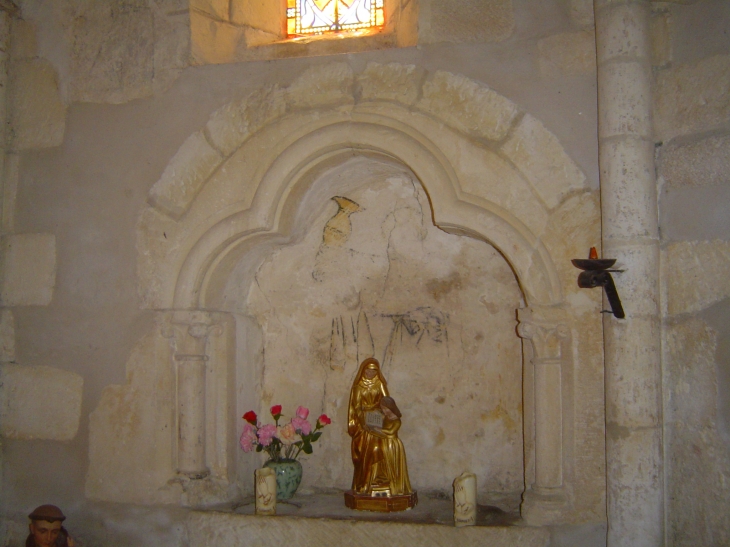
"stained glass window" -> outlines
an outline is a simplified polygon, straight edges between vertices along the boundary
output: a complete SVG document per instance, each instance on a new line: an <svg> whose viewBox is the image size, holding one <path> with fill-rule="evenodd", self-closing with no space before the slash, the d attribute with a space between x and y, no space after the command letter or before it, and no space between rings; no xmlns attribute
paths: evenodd
<svg viewBox="0 0 730 547"><path fill-rule="evenodd" d="M364 29L382 26L384 22L383 9L384 0L287 0L287 33L291 36Z"/></svg>

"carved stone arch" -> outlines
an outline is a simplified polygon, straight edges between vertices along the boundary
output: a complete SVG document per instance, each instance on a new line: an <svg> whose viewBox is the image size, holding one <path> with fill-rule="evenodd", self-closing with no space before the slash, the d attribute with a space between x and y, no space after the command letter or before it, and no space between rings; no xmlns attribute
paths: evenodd
<svg viewBox="0 0 730 547"><path fill-rule="evenodd" d="M263 237L285 237L290 234L294 210L315 174L354 153L387 157L409 168L421 182L429 196L435 225L451 233L465 234L486 241L500 251L514 270L528 305L553 305L562 301L562 292L553 261L544 245L516 215L495 203L464 192L453 167L443 153L424 135L407 126L389 121L388 126L378 122L383 118L367 114L358 114L353 121L340 122L318 128L284 149L253 183L257 190L250 208L230 215L210 227L192 247L182 266L176 283L173 307L177 309L216 308L215 290L221 288L231 268L254 242Z"/></svg>

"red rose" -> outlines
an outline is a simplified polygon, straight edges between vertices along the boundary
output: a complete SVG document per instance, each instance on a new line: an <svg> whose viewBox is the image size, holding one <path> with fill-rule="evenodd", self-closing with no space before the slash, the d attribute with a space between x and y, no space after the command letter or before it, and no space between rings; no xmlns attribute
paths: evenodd
<svg viewBox="0 0 730 547"><path fill-rule="evenodd" d="M270 410L272 415L274 417L281 414L282 412L282 405L273 405Z"/></svg>
<svg viewBox="0 0 730 547"><path fill-rule="evenodd" d="M322 414L318 419L318 423L322 426L328 425L331 424L331 420L326 414Z"/></svg>
<svg viewBox="0 0 730 547"><path fill-rule="evenodd" d="M257 425L257 416L256 414L252 409L244 414L242 418L246 421L255 426Z"/></svg>

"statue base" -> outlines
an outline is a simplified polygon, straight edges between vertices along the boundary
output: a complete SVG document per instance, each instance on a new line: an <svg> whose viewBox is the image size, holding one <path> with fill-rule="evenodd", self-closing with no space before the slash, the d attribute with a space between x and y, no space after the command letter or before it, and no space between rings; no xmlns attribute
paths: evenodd
<svg viewBox="0 0 730 547"><path fill-rule="evenodd" d="M409 494L386 496L372 496L357 494L351 490L344 493L345 504L349 509L383 512L392 512L403 511L414 507L418 504L417 492L413 492Z"/></svg>

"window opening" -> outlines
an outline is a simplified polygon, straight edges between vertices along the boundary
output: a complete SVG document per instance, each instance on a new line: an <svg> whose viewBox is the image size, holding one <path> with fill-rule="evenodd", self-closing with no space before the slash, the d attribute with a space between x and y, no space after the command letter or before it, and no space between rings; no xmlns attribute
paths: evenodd
<svg viewBox="0 0 730 547"><path fill-rule="evenodd" d="M384 24L383 6L385 0L287 0L287 32L288 36L319 34L331 32L349 31L379 27Z"/></svg>

